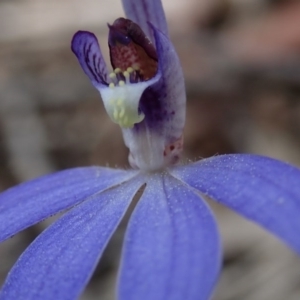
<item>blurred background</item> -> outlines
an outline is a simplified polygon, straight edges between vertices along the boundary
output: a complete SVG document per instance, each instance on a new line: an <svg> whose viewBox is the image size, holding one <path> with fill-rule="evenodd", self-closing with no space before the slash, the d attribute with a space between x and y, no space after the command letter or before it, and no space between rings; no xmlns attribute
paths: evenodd
<svg viewBox="0 0 300 300"><path fill-rule="evenodd" d="M185 131L185 157L193 160L213 155L227 153L255 153L271 156L300 166L300 0L165 0L163 2L168 20L171 36L180 57L186 80L187 98L187 121ZM99 165L127 167L127 151L123 144L120 129L107 117L98 93L86 78L70 48L71 36L79 29L93 31L98 36L103 52L107 53L107 23L123 15L120 0L0 0L0 189L3 190L20 182L57 170L86 165ZM224 245L224 269L213 300L300 300L300 259L277 240L256 226L242 219L222 206L212 205L217 214ZM124 229L126 225L125 220L115 235L81 299L114 300L114 287ZM2 244L0 248L0 283L2 283L8 271L24 249L52 220L48 220L27 230Z"/></svg>

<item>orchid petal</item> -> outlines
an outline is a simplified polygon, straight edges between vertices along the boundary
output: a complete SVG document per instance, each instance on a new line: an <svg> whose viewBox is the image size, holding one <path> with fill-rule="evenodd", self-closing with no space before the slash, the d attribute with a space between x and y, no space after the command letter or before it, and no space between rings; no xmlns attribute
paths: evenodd
<svg viewBox="0 0 300 300"><path fill-rule="evenodd" d="M149 22L153 24L157 28L166 35L168 36L168 29L165 15L162 4L160 0L141 0L137 1L133 0L122 0L124 10L127 18L133 21L139 25L148 37L153 37L151 28L149 26Z"/></svg>
<svg viewBox="0 0 300 300"><path fill-rule="evenodd" d="M159 174L149 177L146 189L135 210L130 220L127 232L126 231L119 281L119 300L163 300L167 299L172 300L206 300L211 293L218 276L221 262L220 243L217 227L212 213L203 200L184 184L168 175L163 177Z"/></svg>
<svg viewBox="0 0 300 300"><path fill-rule="evenodd" d="M98 89L104 86L108 86L107 79L107 71L106 64L101 51L98 41L96 37L93 33L86 31L78 31L74 36L71 43L71 47L73 52L77 57L80 64L82 68L91 81L94 86Z"/></svg>
<svg viewBox="0 0 300 300"><path fill-rule="evenodd" d="M229 207L238 213L262 226L284 241L297 252L300 254L300 170L292 166L274 159L261 156L236 154L238 155L224 155L202 160L187 166L177 168L172 171L173 175L217 201Z"/></svg>
<svg viewBox="0 0 300 300"><path fill-rule="evenodd" d="M42 177L19 185L0 194L0 242L22 230L50 216L77 204L89 196L99 192L130 179L137 173L98 167L84 167L66 170Z"/></svg>
<svg viewBox="0 0 300 300"><path fill-rule="evenodd" d="M109 240L123 216L133 197L143 183L139 178L130 181L112 189L90 197L87 201L79 205L66 214L42 233L28 248L19 259L9 274L3 288L0 298L2 300L12 299L16 300L31 299L31 300L38 299L48 300L59 299L69 300L77 299L87 283L103 251Z"/></svg>
<svg viewBox="0 0 300 300"><path fill-rule="evenodd" d="M164 125L164 135L167 136L169 135L177 137L181 136L185 122L185 114L186 98L184 78L179 59L173 45L167 37L153 26L151 26L153 30L158 54L158 74L160 77L160 82L151 86L153 90L158 89L160 92L160 99L163 111L162 110L163 121L168 124L168 126ZM140 103L144 106L145 110L147 107L146 103Z"/></svg>
<svg viewBox="0 0 300 300"><path fill-rule="evenodd" d="M145 170L154 170L161 166L170 164L170 161L179 157L182 145L181 141L183 128L185 123L185 110L186 98L183 74L180 65L179 59L172 44L166 36L158 30L152 26L155 38L158 55L158 71L153 80L157 79L143 94L140 101L140 108L145 116L143 122L136 124L133 130L127 129L123 129L123 135L125 144L129 148L134 161L130 161L132 165ZM174 144L175 150L167 162L163 154L166 148L169 144ZM175 147L178 145L179 149Z"/></svg>

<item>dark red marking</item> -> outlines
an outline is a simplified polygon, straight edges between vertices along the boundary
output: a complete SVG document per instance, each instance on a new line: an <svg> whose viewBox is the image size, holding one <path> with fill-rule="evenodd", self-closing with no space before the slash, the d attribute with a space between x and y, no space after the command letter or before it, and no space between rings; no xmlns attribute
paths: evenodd
<svg viewBox="0 0 300 300"><path fill-rule="evenodd" d="M123 18L119 18L111 25L109 25L109 46L111 63L114 69L119 67L123 72L129 67L137 66L140 77L144 80L151 79L157 73L157 56L155 48L149 39L138 25L130 20Z"/></svg>

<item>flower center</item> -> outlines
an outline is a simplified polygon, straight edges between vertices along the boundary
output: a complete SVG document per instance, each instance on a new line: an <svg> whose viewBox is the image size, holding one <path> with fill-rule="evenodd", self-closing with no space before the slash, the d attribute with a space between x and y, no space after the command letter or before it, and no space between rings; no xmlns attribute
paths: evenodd
<svg viewBox="0 0 300 300"><path fill-rule="evenodd" d="M144 91L147 87L153 83L153 80L145 81L141 81L137 83L132 83L132 81L136 81L137 75L133 68L129 67L126 71L122 72L118 67L109 76L111 80L109 84L109 88L103 89L101 92L104 104L106 110L113 122L118 124L124 128L132 128L134 124L139 123L144 119L145 115L140 111L139 106L140 99Z"/></svg>
<svg viewBox="0 0 300 300"><path fill-rule="evenodd" d="M105 90L104 94L102 95L106 100L104 104L108 113L113 121L119 125L124 128L129 128L133 127L135 123L141 122L145 117L143 113L138 110L139 100L143 91L147 85L143 84L136 86L129 84L133 82L138 82L138 74L132 67L128 67L126 71L122 72L121 68L117 68L108 76L111 80L109 85L109 89Z"/></svg>
<svg viewBox="0 0 300 300"><path fill-rule="evenodd" d="M102 90L101 93L106 110L113 122L117 123L124 128L132 128L136 123L140 123L145 117L144 113L139 109L140 100L145 89L156 81L154 77L157 71L157 58L156 51L153 45L138 25L128 19L120 18L115 21L113 25L109 25L109 43L111 62L114 70L109 76L110 79L109 88Z"/></svg>

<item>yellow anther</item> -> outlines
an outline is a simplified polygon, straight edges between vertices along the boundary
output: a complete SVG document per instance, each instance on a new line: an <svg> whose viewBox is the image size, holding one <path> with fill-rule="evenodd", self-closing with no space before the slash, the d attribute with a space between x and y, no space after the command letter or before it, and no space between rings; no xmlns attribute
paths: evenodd
<svg viewBox="0 0 300 300"><path fill-rule="evenodd" d="M130 75L128 71L124 71L126 72L123 72L123 75L127 78L129 78Z"/></svg>
<svg viewBox="0 0 300 300"><path fill-rule="evenodd" d="M115 86L115 84L114 83L110 83L109 86L110 88L114 88Z"/></svg>
<svg viewBox="0 0 300 300"><path fill-rule="evenodd" d="M128 125L128 118L126 115L123 119L123 123L122 121L124 127L128 127L129 123Z"/></svg>
<svg viewBox="0 0 300 300"><path fill-rule="evenodd" d="M135 63L132 65L132 68L135 70L139 70L140 68L139 64Z"/></svg>
<svg viewBox="0 0 300 300"><path fill-rule="evenodd" d="M118 99L117 101L117 105L120 106L124 105L123 104L123 100L122 99Z"/></svg>
<svg viewBox="0 0 300 300"><path fill-rule="evenodd" d="M114 109L113 116L116 121L118 120L118 113L117 109Z"/></svg>
<svg viewBox="0 0 300 300"><path fill-rule="evenodd" d="M123 71L119 68L116 68L114 71L115 74L117 74Z"/></svg>
<svg viewBox="0 0 300 300"><path fill-rule="evenodd" d="M126 108L122 107L120 112L119 113L119 118L123 118L123 117L125 114L125 109Z"/></svg>
<svg viewBox="0 0 300 300"><path fill-rule="evenodd" d="M109 77L113 79L116 78L116 73L111 73L110 72Z"/></svg>
<svg viewBox="0 0 300 300"><path fill-rule="evenodd" d="M131 67L128 67L127 70L128 73L131 73L135 70Z"/></svg>
<svg viewBox="0 0 300 300"><path fill-rule="evenodd" d="M121 80L119 82L119 86L124 86L125 85L125 81Z"/></svg>

